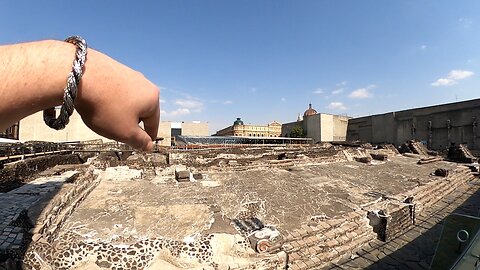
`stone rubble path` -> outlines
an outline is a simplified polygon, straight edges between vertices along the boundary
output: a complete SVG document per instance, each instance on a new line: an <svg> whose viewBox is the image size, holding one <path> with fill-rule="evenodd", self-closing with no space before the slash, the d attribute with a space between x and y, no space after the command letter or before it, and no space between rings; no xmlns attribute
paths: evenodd
<svg viewBox="0 0 480 270"><path fill-rule="evenodd" d="M394 238L388 242L383 242L379 240L372 241L358 250L355 254L343 258L338 262L329 264L325 269L333 269L337 270L344 269L395 269L399 270L416 269L429 269L443 228L443 221L449 214L454 213L475 216L479 216L480 204L480 177L467 184L461 186L453 192L447 195L431 207L417 214L416 220L416 224L402 234Z"/></svg>
<svg viewBox="0 0 480 270"><path fill-rule="evenodd" d="M27 214L28 210L44 197L51 193L56 193L66 181L67 181L79 173L76 171L68 171L58 176L41 177L7 193L0 193L0 256L7 254L11 250L20 250L27 241L25 232L24 231L23 222L28 219Z"/></svg>

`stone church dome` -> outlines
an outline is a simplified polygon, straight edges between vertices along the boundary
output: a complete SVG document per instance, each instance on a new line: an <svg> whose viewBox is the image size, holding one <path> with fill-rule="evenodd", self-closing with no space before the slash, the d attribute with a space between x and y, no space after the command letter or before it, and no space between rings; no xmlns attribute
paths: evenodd
<svg viewBox="0 0 480 270"><path fill-rule="evenodd" d="M313 115L317 114L317 111L316 110L312 108L312 104L309 104L309 108L304 112L304 117L307 116Z"/></svg>
<svg viewBox="0 0 480 270"><path fill-rule="evenodd" d="M244 125L243 120L242 122L241 118L237 118L237 119L238 120L234 121L234 125Z"/></svg>

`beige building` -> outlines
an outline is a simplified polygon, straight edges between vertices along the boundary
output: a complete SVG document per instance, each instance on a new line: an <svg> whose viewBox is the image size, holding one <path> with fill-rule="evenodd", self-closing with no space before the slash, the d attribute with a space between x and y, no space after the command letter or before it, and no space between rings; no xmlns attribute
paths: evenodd
<svg viewBox="0 0 480 270"><path fill-rule="evenodd" d="M175 138L177 135L190 136L209 136L208 123L206 122L192 121L194 122L160 122L159 127L158 133L158 137L164 138L159 144L163 146L168 146L175 145Z"/></svg>
<svg viewBox="0 0 480 270"><path fill-rule="evenodd" d="M242 118L237 118L233 125L218 131L214 136L229 136L252 137L279 137L281 133L282 125L275 121L265 126L251 125L245 125L241 119Z"/></svg>
<svg viewBox="0 0 480 270"><path fill-rule="evenodd" d="M69 124L62 130L56 130L52 129L45 124L43 118L43 112L40 111L21 120L19 125L19 140L24 141L40 141L63 142L85 141L101 139L104 142L113 140L100 136L94 132L85 125L79 114L75 110L70 119ZM208 123L201 123L196 121L194 122L183 122L179 123L175 122L160 122L157 136L165 139L158 144L165 146L170 146L174 140L175 135L208 136Z"/></svg>
<svg viewBox="0 0 480 270"><path fill-rule="evenodd" d="M346 137L348 121L351 118L347 116L318 113L309 103L309 108L304 112L302 120L299 116L296 122L287 123L282 125L281 133L283 137L292 137L292 130L296 127L300 127L303 132L303 137L312 138L315 143L318 142L346 141Z"/></svg>
<svg viewBox="0 0 480 270"><path fill-rule="evenodd" d="M46 125L43 119L43 112L41 111L24 118L20 121L19 130L19 140L24 141L41 141L62 142L83 141L101 139L104 141L112 141L97 134L87 127L82 120L80 115L76 111L71 115L69 124L63 130L54 130ZM59 114L59 110L57 110L57 115Z"/></svg>

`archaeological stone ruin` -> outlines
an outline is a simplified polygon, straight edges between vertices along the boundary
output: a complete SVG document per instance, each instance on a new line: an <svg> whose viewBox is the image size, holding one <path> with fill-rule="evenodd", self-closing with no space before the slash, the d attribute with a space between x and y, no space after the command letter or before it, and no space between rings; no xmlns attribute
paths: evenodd
<svg viewBox="0 0 480 270"><path fill-rule="evenodd" d="M343 143L223 146L188 149L158 148L152 153L138 153L122 144L48 144L40 142L7 145L0 148L0 269L291 269L428 269L432 265L445 218L455 213L479 217L479 196L478 158L464 145L452 145L447 153L429 151L421 142L409 141L399 146Z"/></svg>

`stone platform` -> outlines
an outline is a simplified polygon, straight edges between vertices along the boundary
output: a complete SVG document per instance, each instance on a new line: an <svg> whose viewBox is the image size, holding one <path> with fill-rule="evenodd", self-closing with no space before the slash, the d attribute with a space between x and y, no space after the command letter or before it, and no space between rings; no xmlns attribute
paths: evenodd
<svg viewBox="0 0 480 270"><path fill-rule="evenodd" d="M85 171L74 181L64 181L44 196L44 202L27 199L41 191L16 189L10 196L29 205L26 214L32 225L25 229L32 241L22 259L32 268L50 267L54 269L287 269L311 269L385 267L389 253L382 249L373 250L381 245L395 245L394 253L415 240L414 235L430 218L430 214L448 197L455 203L454 195L466 198L476 191L475 178L468 168L452 162L438 161L419 165L419 156L403 156L391 151L362 150L331 147L327 148L275 148L216 152L200 151L170 153L168 157L144 156L128 167L113 167L93 173L95 166ZM370 152L382 152L389 157L385 161L358 162ZM177 182L174 175L179 166L192 174L189 181ZM430 263L428 255L418 260L410 260L410 267L415 262L421 267ZM433 172L438 168L449 170L448 177L433 176ZM400 238L407 234L411 239L406 243ZM393 267L406 267L399 264L387 263ZM6 211L3 219L13 218ZM159 160L168 160L169 164L160 164ZM441 215L447 215L449 211L444 208ZM280 160L280 155L289 157Z"/></svg>

